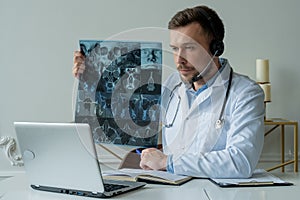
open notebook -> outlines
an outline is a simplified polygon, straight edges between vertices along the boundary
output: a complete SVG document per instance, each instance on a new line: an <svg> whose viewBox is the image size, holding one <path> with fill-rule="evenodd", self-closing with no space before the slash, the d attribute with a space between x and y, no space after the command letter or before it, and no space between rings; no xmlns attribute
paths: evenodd
<svg viewBox="0 0 300 200"><path fill-rule="evenodd" d="M145 170L140 169L136 169L122 168L124 169L108 171L103 172L103 179L116 180L137 181L141 181L146 182L163 184L178 185L180 185L192 179L192 177L179 175L174 174L163 171Z"/></svg>

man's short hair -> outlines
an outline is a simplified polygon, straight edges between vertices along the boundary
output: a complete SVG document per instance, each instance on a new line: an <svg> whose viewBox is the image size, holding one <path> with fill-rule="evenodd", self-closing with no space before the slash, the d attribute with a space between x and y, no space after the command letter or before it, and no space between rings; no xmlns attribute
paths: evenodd
<svg viewBox="0 0 300 200"><path fill-rule="evenodd" d="M171 19L168 24L168 29L174 29L185 26L189 24L194 22L198 22L200 24L204 31L206 33L214 39L222 41L224 37L225 32L223 23L216 12L212 9L206 6L201 5L203 6L198 6L191 8L187 8L183 10L176 13ZM210 19L207 18L209 17Z"/></svg>

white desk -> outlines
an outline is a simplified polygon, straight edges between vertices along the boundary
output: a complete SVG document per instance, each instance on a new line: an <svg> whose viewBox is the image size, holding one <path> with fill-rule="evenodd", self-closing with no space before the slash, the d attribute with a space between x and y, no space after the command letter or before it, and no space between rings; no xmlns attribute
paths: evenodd
<svg viewBox="0 0 300 200"><path fill-rule="evenodd" d="M296 173L273 173L276 175L287 181L293 182L295 186L269 187L258 187L236 188L221 188L215 185L208 180L204 179L199 179L193 180L181 186L154 185L150 184L141 189L117 196L111 199L150 200L179 200L186 199L209 200L204 193L203 188L205 188L211 200L278 200L289 198L287 199L299 199L300 193L300 174ZM36 191L28 187L27 179L24 173L19 173L12 177L4 179L0 178L0 199L3 200L74 200L92 200L96 198L81 197L70 195L59 194L46 192ZM0 173L0 177L6 176L11 174L6 174Z"/></svg>

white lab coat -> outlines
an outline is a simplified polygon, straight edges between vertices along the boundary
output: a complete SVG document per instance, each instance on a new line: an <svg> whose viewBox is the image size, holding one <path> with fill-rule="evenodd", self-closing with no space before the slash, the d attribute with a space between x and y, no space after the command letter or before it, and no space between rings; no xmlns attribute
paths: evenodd
<svg viewBox="0 0 300 200"><path fill-rule="evenodd" d="M166 81L164 85L164 90L162 103L165 108L168 103L170 107L162 117L163 124L170 124L174 120L173 126L169 127L164 126L162 132L163 149L165 154L170 155L173 166L174 173L188 175L196 177L229 178L250 177L257 164L262 150L264 137L264 94L260 86L245 76L233 72L233 78L228 100L223 114L224 122L222 127L218 129L214 126L220 115L222 105L224 100L230 72L230 68L229 62L216 77L215 81L208 82L208 88L199 94L189 107L187 91L190 86L186 84L182 84L174 89L175 85L181 82L180 76L177 72L171 75Z"/></svg>

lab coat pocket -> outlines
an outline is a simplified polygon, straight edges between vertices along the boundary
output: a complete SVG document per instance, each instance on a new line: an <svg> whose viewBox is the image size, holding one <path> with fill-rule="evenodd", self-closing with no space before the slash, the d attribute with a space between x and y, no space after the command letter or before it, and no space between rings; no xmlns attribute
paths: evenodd
<svg viewBox="0 0 300 200"><path fill-rule="evenodd" d="M195 138L193 143L196 143L193 145L191 145L191 147L195 146L194 147L197 152L201 152L201 153L205 152L209 152L214 146L218 140L221 134L223 127L219 128L216 128L216 123L219 117L219 115L214 113L210 113L204 112L206 113L200 113L196 118L195 116L193 121L194 121L192 126L196 127L195 128Z"/></svg>

